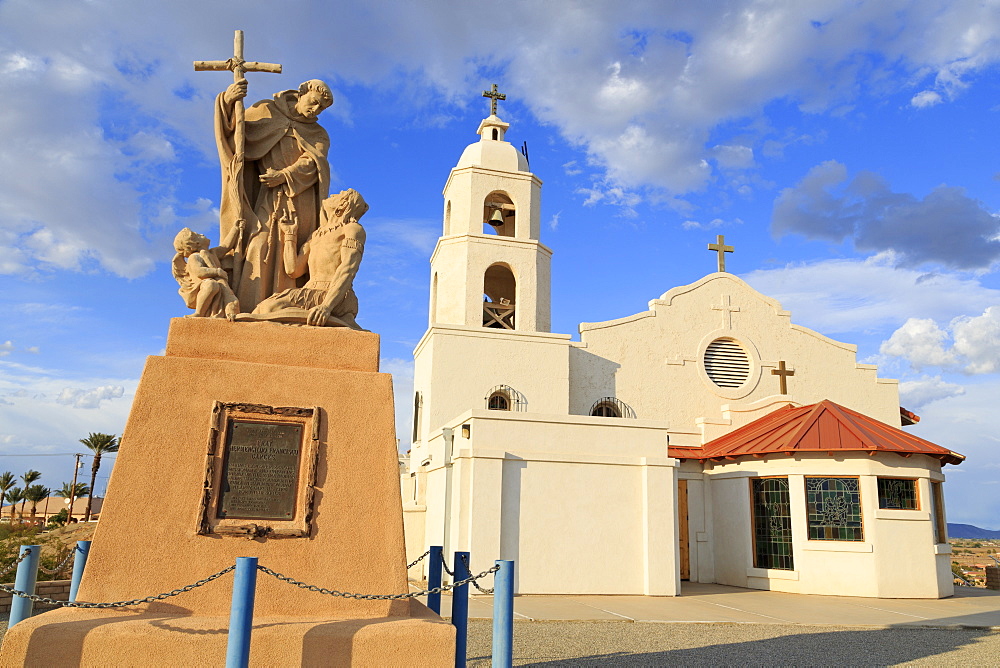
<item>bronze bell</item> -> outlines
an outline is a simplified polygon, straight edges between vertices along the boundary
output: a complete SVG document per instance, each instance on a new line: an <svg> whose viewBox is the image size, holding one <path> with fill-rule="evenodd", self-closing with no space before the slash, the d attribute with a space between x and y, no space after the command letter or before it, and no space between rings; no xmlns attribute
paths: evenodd
<svg viewBox="0 0 1000 668"><path fill-rule="evenodd" d="M504 223L502 212L499 208L493 210L493 212L487 222L492 226L496 228L502 227Z"/></svg>

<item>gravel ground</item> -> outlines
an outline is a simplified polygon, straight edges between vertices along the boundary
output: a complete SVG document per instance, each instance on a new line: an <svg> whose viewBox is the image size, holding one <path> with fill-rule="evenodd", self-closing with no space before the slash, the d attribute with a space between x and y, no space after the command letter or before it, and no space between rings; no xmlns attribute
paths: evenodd
<svg viewBox="0 0 1000 668"><path fill-rule="evenodd" d="M568 622L523 621L514 623L514 666L730 666L741 665L764 666L872 666L895 665L970 666L1000 666L1000 631L929 628L885 628L795 625L652 623L617 621ZM491 622L469 620L468 666L490 666L491 640Z"/></svg>
<svg viewBox="0 0 1000 668"><path fill-rule="evenodd" d="M514 640L514 666L604 667L609 666L894 666L898 665L953 666L1000 666L1000 631L929 628L889 628L748 624L706 624L599 621L577 622L515 621ZM491 621L469 620L468 666L478 668L491 665ZM5 614L0 620L0 639L6 628Z"/></svg>

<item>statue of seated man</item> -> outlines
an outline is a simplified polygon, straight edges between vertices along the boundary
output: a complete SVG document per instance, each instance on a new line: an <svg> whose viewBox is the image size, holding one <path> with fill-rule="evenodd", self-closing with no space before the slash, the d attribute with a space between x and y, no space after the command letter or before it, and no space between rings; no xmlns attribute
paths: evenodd
<svg viewBox="0 0 1000 668"><path fill-rule="evenodd" d="M368 210L368 205L357 191L350 189L329 197L323 202L320 227L311 234L300 250L296 251L297 221L279 220L284 268L289 277L296 278L308 273L308 281L303 287L287 289L264 300L250 314L240 314L235 318L239 321L268 321L319 326L341 326L361 330L355 319L358 312L358 300L353 288L353 281L361 264L366 234L358 221Z"/></svg>
<svg viewBox="0 0 1000 668"><path fill-rule="evenodd" d="M211 249L208 237L185 227L175 236L174 245L176 253L172 262L172 272L180 287L178 291L187 306L195 311L186 317L211 317L233 319L240 309L238 300L228 283L228 277L219 260L235 246L244 228L244 222L238 219L220 246Z"/></svg>

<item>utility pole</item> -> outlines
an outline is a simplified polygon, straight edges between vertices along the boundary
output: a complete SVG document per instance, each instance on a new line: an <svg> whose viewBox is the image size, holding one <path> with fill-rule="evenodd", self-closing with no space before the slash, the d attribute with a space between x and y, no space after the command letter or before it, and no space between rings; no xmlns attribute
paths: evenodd
<svg viewBox="0 0 1000 668"><path fill-rule="evenodd" d="M83 454L78 453L74 455L76 459L74 467L74 472L71 490L67 520L67 526L71 523L73 512L73 507L76 499L77 479L79 469L82 464L80 460Z"/></svg>

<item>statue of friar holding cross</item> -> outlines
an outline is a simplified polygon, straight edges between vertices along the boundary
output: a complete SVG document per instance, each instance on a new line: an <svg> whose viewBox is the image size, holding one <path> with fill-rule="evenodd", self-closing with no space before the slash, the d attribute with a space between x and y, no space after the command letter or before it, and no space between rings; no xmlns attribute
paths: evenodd
<svg viewBox="0 0 1000 668"><path fill-rule="evenodd" d="M220 213L220 238L226 239L238 220L244 220L244 232L233 249L230 284L243 312L249 312L273 294L301 286L306 278L294 278L287 273L282 258L281 224L295 223L295 248L299 248L318 226L322 204L329 192L330 172L328 159L329 139L327 132L317 121L319 114L334 103L328 84L316 79L303 82L297 90L282 91L245 109L243 101L247 94L246 72L281 72L281 65L244 61L243 56L243 33L237 30L233 57L225 61L196 61L195 70L232 70L235 82L217 96L215 108L215 132L222 169L222 191Z"/></svg>

